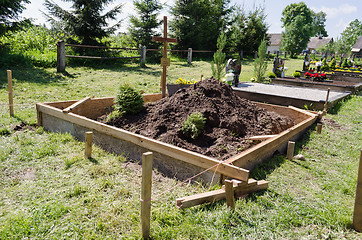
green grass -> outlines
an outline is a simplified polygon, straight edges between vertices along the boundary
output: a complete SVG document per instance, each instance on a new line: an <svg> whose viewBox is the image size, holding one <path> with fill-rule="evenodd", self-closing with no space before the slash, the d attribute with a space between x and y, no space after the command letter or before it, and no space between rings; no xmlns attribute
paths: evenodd
<svg viewBox="0 0 362 240"><path fill-rule="evenodd" d="M147 64L147 68L141 68L136 64L119 64L112 67L67 67L68 75L57 74L54 69L32 68L13 68L14 98L15 108L15 117L10 119L8 109L6 69L0 69L0 239L140 239L140 204L141 166L122 157L107 153L94 145L92 159L84 159L84 143L78 141L68 134L48 133L41 128L14 132L13 127L22 121L36 123L35 103L40 102L79 99L88 96L103 97L116 96L120 82L128 82L137 89L150 93L159 92L161 69L158 64ZM327 113L327 118L334 120L337 124L325 124L321 135L310 129L296 145L296 154L304 154L306 161L297 160L289 161L282 155L277 155L253 171L252 178L269 180L268 191L252 194L247 198L236 201L236 211L229 211L224 201L179 211L175 206L176 198L207 191L205 187L196 184L182 186L158 197L152 204L151 238L156 239L361 239L361 235L351 229L359 152L362 147L362 95L357 93ZM206 61L194 61L191 67L184 62L173 60L168 70L168 81L173 83L177 78L198 79L202 74L206 77L211 75L210 63ZM153 178L153 197L177 184L178 180L166 178L155 170ZM243 61L241 80L246 81L252 77L252 61ZM300 68L302 60L293 59L286 62L289 74Z"/></svg>

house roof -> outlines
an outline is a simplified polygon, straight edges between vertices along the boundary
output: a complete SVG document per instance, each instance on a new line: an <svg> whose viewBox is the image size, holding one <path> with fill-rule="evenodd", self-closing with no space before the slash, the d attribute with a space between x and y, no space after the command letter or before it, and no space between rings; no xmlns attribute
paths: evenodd
<svg viewBox="0 0 362 240"><path fill-rule="evenodd" d="M307 46L308 49L316 49L321 46L325 45L331 42L333 42L333 38L319 37L311 37Z"/></svg>
<svg viewBox="0 0 362 240"><path fill-rule="evenodd" d="M362 48L362 36L359 37L359 38L353 46L352 49L356 49L357 51L357 48L359 52Z"/></svg>
<svg viewBox="0 0 362 240"><path fill-rule="evenodd" d="M280 33L270 33L272 34L268 34L269 40L270 38L269 42L269 46L281 46L282 34Z"/></svg>

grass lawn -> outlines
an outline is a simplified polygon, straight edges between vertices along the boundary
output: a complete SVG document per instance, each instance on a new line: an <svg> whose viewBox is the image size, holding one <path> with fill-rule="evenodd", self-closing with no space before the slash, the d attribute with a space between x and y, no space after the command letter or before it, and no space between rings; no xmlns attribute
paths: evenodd
<svg viewBox="0 0 362 240"><path fill-rule="evenodd" d="M0 69L0 239L140 239L140 200L141 166L122 157L110 154L94 146L92 160L83 159L84 143L78 141L68 134L49 133L40 128L15 131L13 127L23 121L33 125L36 121L35 103L40 102L79 99L89 96L102 97L115 96L120 83L128 82L136 88L148 93L159 92L161 68L158 64L147 64L147 68L141 68L135 63L108 67L67 67L68 75L57 74L55 69L29 68L13 68L15 115L14 119L9 117L6 69ZM289 161L282 155L275 156L252 172L252 178L269 180L269 189L236 201L236 211L229 211L224 201L183 210L177 210L174 199L209 190L200 184L184 185L157 197L152 203L151 239L361 239L362 235L351 229L359 155L362 144L362 93L350 97L327 114L322 134L317 134L312 128L296 146L296 154L304 154L306 161L297 160ZM194 61L191 67L184 62L173 60L168 70L168 82L174 82L177 78L194 79L211 76L210 62L204 61ZM155 170L153 177L153 196L158 195L178 183L176 179L165 178ZM244 61L240 79L247 82L252 76L252 61ZM302 66L302 59L287 59L286 64L290 75ZM271 72L271 60L268 67Z"/></svg>

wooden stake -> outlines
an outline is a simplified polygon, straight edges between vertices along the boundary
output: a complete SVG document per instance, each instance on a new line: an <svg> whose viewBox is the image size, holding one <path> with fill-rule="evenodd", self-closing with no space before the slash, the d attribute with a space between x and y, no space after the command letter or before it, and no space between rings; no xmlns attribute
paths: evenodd
<svg viewBox="0 0 362 240"><path fill-rule="evenodd" d="M321 123L317 123L317 133L320 134L321 134L322 128L322 124Z"/></svg>
<svg viewBox="0 0 362 240"><path fill-rule="evenodd" d="M287 155L287 159L290 160L292 160L294 155L295 144L296 143L292 141L288 141Z"/></svg>
<svg viewBox="0 0 362 240"><path fill-rule="evenodd" d="M327 94L325 104L324 105L323 116L325 116L327 112L328 104L329 96L330 92L330 88L327 89Z"/></svg>
<svg viewBox="0 0 362 240"><path fill-rule="evenodd" d="M152 169L153 153L151 152L147 152L142 155L142 177L141 200L141 221L142 233L143 239L149 239L150 231L151 209L151 199L152 177Z"/></svg>
<svg viewBox="0 0 362 240"><path fill-rule="evenodd" d="M85 158L91 158L92 151L93 133L94 132L89 131L85 133Z"/></svg>
<svg viewBox="0 0 362 240"><path fill-rule="evenodd" d="M235 210L235 204L234 193L233 182L230 180L225 180L225 188L226 200L227 206L234 210Z"/></svg>
<svg viewBox="0 0 362 240"><path fill-rule="evenodd" d="M9 102L10 117L13 117L14 115L13 97L13 93L12 78L12 72L11 70L7 70L8 86Z"/></svg>
<svg viewBox="0 0 362 240"><path fill-rule="evenodd" d="M358 172L357 183L356 193L354 209L353 222L353 227L356 231L361 232L362 232L362 148L360 151L360 159Z"/></svg>

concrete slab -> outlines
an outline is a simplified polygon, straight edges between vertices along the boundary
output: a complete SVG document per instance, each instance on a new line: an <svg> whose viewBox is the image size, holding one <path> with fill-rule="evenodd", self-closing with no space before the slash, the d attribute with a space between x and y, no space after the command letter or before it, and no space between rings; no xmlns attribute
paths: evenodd
<svg viewBox="0 0 362 240"><path fill-rule="evenodd" d="M233 87L234 92L241 97L254 101L263 102L281 105L286 106L290 105L302 108L306 106L310 109L322 110L326 99L327 94L327 90L300 87L294 86L290 86L271 84L254 83L250 82L243 82L245 83L240 83L237 87ZM348 91L343 92L333 91L331 89L328 102L328 107L334 106L338 101L350 95L352 93Z"/></svg>

